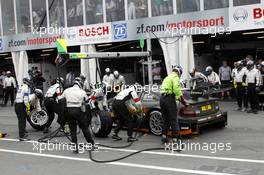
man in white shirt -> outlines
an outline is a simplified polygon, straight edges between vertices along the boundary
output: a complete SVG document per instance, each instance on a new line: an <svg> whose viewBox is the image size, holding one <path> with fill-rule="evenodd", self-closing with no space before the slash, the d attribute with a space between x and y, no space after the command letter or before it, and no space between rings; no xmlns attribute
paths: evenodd
<svg viewBox="0 0 264 175"><path fill-rule="evenodd" d="M230 84L231 82L231 76L232 72L230 66L228 66L227 61L223 61L223 65L219 68L219 75L221 83L223 86L228 87L232 84ZM229 91L225 91L227 92L228 99L231 99L230 94L230 92ZM223 90L222 95L222 101L224 98L225 92Z"/></svg>
<svg viewBox="0 0 264 175"><path fill-rule="evenodd" d="M76 80L74 83L73 87L66 89L63 93L60 98L65 98L66 100L66 110L67 112L65 114L70 128L72 141L76 146L76 150L74 150L74 153L78 153L77 134L76 132L77 128L77 123L82 131L87 142L93 145L95 144L93 139L89 130L87 117L85 115L85 111L82 111L83 107L82 107L85 102L88 101L88 98L85 91L83 89L83 82L76 78Z"/></svg>
<svg viewBox="0 0 264 175"><path fill-rule="evenodd" d="M6 107L9 98L10 96L11 102L12 107L14 103L14 93L16 86L16 82L14 78L14 77L11 76L11 72L9 71L7 71L7 76L4 80L3 88L5 93L5 105Z"/></svg>
<svg viewBox="0 0 264 175"><path fill-rule="evenodd" d="M119 131L121 130L125 123L126 125L127 123L127 133L128 137L127 141L129 142L133 142L138 140L132 136L133 132L133 121L130 112L134 112L137 110L142 110L142 107L140 98L138 97L136 87L133 87L133 86L129 88L124 90L117 94L114 101L112 105L112 108L118 120L118 124L114 131L114 133L112 137L115 140L121 140L122 138L118 136Z"/></svg>

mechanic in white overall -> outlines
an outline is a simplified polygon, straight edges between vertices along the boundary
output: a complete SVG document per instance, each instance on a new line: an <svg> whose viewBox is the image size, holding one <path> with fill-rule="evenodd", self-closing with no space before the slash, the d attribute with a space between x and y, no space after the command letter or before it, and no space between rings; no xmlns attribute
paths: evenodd
<svg viewBox="0 0 264 175"><path fill-rule="evenodd" d="M133 86L129 88L124 90L117 94L113 103L112 106L113 111L118 120L118 122L117 126L114 131L114 133L112 137L112 139L117 140L121 140L122 138L118 136L119 131L120 131L125 124L127 125L127 133L128 137L127 142L133 142L138 140L132 136L133 132L133 119L130 113L131 112L136 112L137 110L141 110L142 112L142 106L140 98L138 97L137 90L137 86Z"/></svg>

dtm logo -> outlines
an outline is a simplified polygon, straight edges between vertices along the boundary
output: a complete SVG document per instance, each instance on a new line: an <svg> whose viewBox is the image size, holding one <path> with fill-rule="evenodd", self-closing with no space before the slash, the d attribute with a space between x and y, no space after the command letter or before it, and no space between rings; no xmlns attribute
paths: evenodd
<svg viewBox="0 0 264 175"><path fill-rule="evenodd" d="M0 38L0 51L4 50L3 49L3 45L2 38Z"/></svg>
<svg viewBox="0 0 264 175"><path fill-rule="evenodd" d="M248 17L248 13L245 9L241 8L238 9L234 12L233 17L236 22L244 22Z"/></svg>
<svg viewBox="0 0 264 175"><path fill-rule="evenodd" d="M127 38L127 25L124 23L120 24L115 24L114 27L114 39L123 39Z"/></svg>

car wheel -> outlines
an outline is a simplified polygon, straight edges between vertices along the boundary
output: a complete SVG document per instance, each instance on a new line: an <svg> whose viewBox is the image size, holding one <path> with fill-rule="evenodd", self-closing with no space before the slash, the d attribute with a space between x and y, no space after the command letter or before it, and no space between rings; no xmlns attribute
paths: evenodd
<svg viewBox="0 0 264 175"><path fill-rule="evenodd" d="M155 135L160 136L162 134L162 130L164 123L163 116L162 118L162 113L160 111L156 110L154 111L152 111L149 115L149 126L151 133L153 133Z"/></svg>
<svg viewBox="0 0 264 175"><path fill-rule="evenodd" d="M37 111L36 109L33 109L30 114L31 115L27 116L27 120L32 127L37 130L43 130L46 126L50 119L47 114L46 110L42 109L41 111Z"/></svg>
<svg viewBox="0 0 264 175"><path fill-rule="evenodd" d="M93 133L96 137L107 137L110 133L112 129L112 122L113 124L111 117L108 112L102 111L95 111L97 112L92 112L91 127L91 129Z"/></svg>

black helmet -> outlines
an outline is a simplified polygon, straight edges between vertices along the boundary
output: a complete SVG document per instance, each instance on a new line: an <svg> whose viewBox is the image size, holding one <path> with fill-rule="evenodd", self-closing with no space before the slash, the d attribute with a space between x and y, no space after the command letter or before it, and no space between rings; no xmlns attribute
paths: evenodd
<svg viewBox="0 0 264 175"><path fill-rule="evenodd" d="M43 91L40 89L35 89L34 92L36 96L40 99L44 98L43 97Z"/></svg>
<svg viewBox="0 0 264 175"><path fill-rule="evenodd" d="M205 69L207 75L211 75L212 71L213 73L213 68L210 66L206 67L206 71Z"/></svg>

